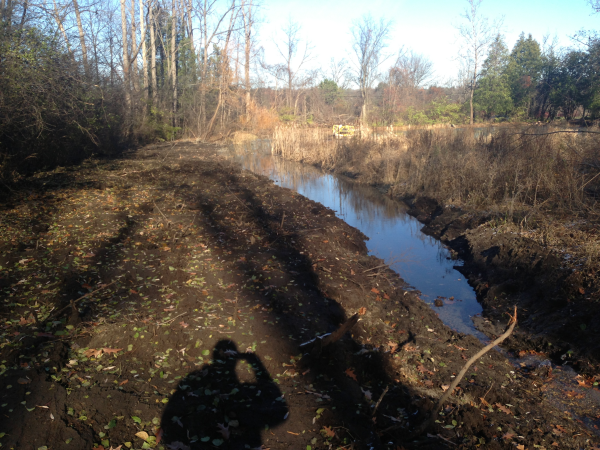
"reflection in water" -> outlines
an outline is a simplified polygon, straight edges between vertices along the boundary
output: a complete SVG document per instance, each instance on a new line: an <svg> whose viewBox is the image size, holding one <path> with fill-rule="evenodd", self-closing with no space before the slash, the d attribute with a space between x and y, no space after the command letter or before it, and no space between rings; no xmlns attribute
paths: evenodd
<svg viewBox="0 0 600 450"><path fill-rule="evenodd" d="M268 151L269 141L254 141L248 150L238 147L232 150L232 158L237 161L246 169L267 176L281 186L292 189L308 198L336 211L336 215L368 236L367 245L370 253L386 261L408 283L422 292L424 301L432 305L437 296L445 297L444 306L435 309L444 323L457 331L474 335L483 340L488 339L474 327L471 318L482 310L472 289L464 278L454 267L456 261L450 260L450 252L438 241L420 232L421 224L406 213L406 206L383 195L374 188L357 184L346 178L325 173L314 167L272 156Z"/></svg>

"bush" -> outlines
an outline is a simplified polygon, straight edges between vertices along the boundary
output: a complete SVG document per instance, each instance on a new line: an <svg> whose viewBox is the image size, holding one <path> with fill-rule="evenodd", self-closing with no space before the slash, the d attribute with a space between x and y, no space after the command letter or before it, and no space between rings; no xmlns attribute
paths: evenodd
<svg viewBox="0 0 600 450"><path fill-rule="evenodd" d="M0 177L8 178L19 173L25 173L59 164L67 164L79 161L102 147L105 152L119 146L121 125L119 115L105 107L105 96L101 88L85 79L73 57L62 47L54 36L45 34L36 28L17 29L0 26L0 90L2 97L0 104Z"/></svg>

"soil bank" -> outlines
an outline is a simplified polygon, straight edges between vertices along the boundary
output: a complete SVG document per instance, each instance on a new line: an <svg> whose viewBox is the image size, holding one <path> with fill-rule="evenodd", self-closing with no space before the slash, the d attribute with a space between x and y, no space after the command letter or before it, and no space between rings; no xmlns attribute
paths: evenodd
<svg viewBox="0 0 600 450"><path fill-rule="evenodd" d="M450 398L433 430L415 439L410 432L421 423L468 358L483 346L476 338L452 332L402 279L365 251L365 236L339 219L329 210L260 176L245 172L218 156L216 146L181 142L145 147L116 160L89 160L80 166L36 175L0 203L0 266L1 328L0 442L4 448L25 449L119 448L223 449L262 448L281 449L524 448L593 448L597 438L576 419L548 404L541 393L549 374L527 367L517 371L501 354L492 351L475 364ZM355 313L362 319L338 341L321 349L318 336L335 331ZM495 304L500 318L510 308Z"/></svg>

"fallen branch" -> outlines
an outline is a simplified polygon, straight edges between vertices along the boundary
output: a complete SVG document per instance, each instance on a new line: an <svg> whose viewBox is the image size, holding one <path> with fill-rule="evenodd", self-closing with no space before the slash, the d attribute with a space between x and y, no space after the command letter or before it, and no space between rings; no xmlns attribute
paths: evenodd
<svg viewBox="0 0 600 450"><path fill-rule="evenodd" d="M467 361L446 392L442 396L433 410L431 416L414 434L416 436L427 430L436 419L439 411L443 404L450 396L458 385L472 364L481 357L493 348L501 343L511 335L517 322L517 309L515 305L514 310L514 314L509 322L509 328L500 336L478 352Z"/></svg>
<svg viewBox="0 0 600 450"><path fill-rule="evenodd" d="M382 393L379 399L376 404L372 414L372 416L375 416L376 412L382 401L389 389L389 384Z"/></svg>
<svg viewBox="0 0 600 450"><path fill-rule="evenodd" d="M171 223L168 218L164 215L160 209L153 200L154 207L155 206L160 213L167 222L167 224L170 224Z"/></svg>

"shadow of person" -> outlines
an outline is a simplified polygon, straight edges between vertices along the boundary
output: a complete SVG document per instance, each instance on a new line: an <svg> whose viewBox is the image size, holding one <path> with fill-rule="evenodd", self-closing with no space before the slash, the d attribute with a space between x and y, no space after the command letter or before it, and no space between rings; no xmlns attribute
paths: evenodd
<svg viewBox="0 0 600 450"><path fill-rule="evenodd" d="M199 449L219 447L234 450L262 448L261 431L283 422L289 410L279 389L258 357L252 353L239 353L234 342L227 340L220 340L214 348L212 362L189 374L181 381L176 391L171 397L163 413L161 424L164 442L172 449Z"/></svg>

